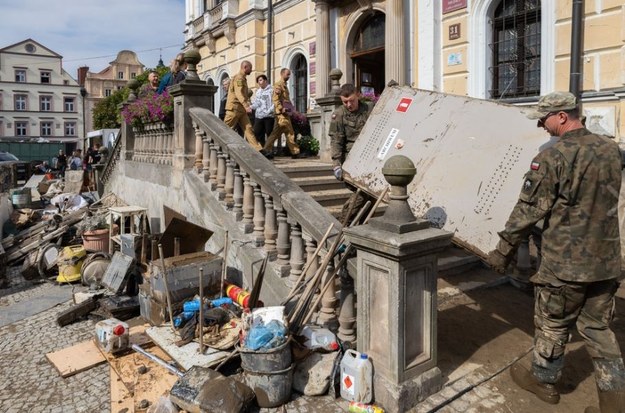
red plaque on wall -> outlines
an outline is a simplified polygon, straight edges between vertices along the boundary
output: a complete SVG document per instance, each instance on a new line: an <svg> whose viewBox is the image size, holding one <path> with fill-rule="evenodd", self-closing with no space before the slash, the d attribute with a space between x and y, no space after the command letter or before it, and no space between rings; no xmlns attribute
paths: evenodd
<svg viewBox="0 0 625 413"><path fill-rule="evenodd" d="M467 0L443 0L442 3L442 14L444 14L452 12L467 7Z"/></svg>
<svg viewBox="0 0 625 413"><path fill-rule="evenodd" d="M316 54L316 41L315 43L314 41L309 44L309 55L312 56Z"/></svg>
<svg viewBox="0 0 625 413"><path fill-rule="evenodd" d="M311 96L316 94L316 83L315 81L311 81L309 84L309 88Z"/></svg>

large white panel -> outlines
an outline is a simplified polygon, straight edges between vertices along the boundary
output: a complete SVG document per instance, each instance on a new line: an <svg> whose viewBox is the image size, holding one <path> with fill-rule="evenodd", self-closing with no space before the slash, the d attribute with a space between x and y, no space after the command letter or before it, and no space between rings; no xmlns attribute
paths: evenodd
<svg viewBox="0 0 625 413"><path fill-rule="evenodd" d="M550 144L550 138L544 130L536 127L536 121L528 120L521 108L496 102L402 87L387 87L346 160L344 167L348 180L375 195L379 194L387 184L381 173L382 166L391 156L401 154L411 159L417 168L417 174L408 189L410 205L416 216L426 218L437 226L453 233L455 242L484 257L498 242L497 231L502 230L519 194L524 174L528 171L532 158L543 148Z"/></svg>

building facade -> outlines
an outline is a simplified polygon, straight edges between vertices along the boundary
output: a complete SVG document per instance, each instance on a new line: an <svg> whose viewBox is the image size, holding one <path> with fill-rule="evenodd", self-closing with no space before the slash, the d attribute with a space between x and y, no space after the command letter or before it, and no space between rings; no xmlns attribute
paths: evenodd
<svg viewBox="0 0 625 413"><path fill-rule="evenodd" d="M278 0L186 0L186 48L199 48L202 59L197 69L201 77L211 84L220 85L223 78L237 73L241 60L250 60L255 68L247 82L253 87L255 75L265 73L274 81L283 66L292 69L291 94L298 109L304 111L314 108L314 100L327 95L329 90L328 74L332 68L338 68L344 73L340 83L353 82L364 92L379 94L390 80L413 87L525 105L535 103L540 95L556 90L569 90L572 19L572 1L524 0L451 0L429 1L379 0ZM625 20L625 0L585 0L583 14L583 39L581 43L581 66L583 110L590 128L620 139L625 127L621 114L625 89L625 38L622 27ZM216 103L224 91L219 88Z"/></svg>
<svg viewBox="0 0 625 413"><path fill-rule="evenodd" d="M30 38L0 49L0 142L48 142L63 143L71 147L79 142L84 133L83 114L81 103L80 85L62 68L62 56Z"/></svg>
<svg viewBox="0 0 625 413"><path fill-rule="evenodd" d="M131 78L132 79L144 72L144 65L139 61L135 52L128 50L122 50L117 55L116 59L110 62L106 68L99 72L90 72L89 67L83 66L78 69L78 83L83 86L86 92L85 99L86 127L87 132L94 130L92 111L95 106L98 102L109 96L114 92L123 88Z"/></svg>

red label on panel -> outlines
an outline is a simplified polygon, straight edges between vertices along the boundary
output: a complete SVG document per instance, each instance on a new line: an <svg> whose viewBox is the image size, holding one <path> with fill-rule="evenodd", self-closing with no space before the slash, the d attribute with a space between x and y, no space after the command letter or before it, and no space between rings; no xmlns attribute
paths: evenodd
<svg viewBox="0 0 625 413"><path fill-rule="evenodd" d="M402 98L396 109L396 111L406 113L409 108L412 102L412 99L410 98Z"/></svg>

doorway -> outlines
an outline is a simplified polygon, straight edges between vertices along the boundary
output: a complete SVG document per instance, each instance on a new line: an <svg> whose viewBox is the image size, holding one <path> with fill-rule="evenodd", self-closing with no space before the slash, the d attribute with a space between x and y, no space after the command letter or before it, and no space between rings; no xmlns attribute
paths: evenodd
<svg viewBox="0 0 625 413"><path fill-rule="evenodd" d="M353 82L359 91L364 95L377 95L381 94L385 86L385 52L384 48L385 40L385 14L376 11L361 24L355 37L350 56L352 60L353 68Z"/></svg>

